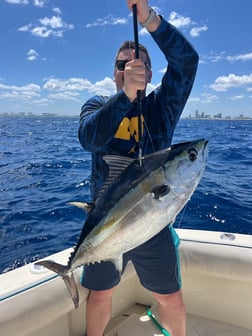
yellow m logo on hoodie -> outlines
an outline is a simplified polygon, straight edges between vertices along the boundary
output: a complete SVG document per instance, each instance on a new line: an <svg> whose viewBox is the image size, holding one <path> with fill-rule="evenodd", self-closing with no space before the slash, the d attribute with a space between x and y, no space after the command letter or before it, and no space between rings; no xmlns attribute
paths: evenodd
<svg viewBox="0 0 252 336"><path fill-rule="evenodd" d="M131 137L134 137L135 141L138 142L139 142L138 126L138 117L136 116L130 119L126 117L122 120L114 137L118 139L126 140L130 140ZM141 114L142 133L143 135L144 127L144 119L142 115Z"/></svg>

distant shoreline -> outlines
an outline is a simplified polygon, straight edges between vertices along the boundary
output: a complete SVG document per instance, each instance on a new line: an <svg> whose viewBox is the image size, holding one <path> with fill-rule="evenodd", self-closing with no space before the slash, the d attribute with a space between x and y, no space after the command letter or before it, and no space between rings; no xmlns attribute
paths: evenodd
<svg viewBox="0 0 252 336"><path fill-rule="evenodd" d="M213 118L194 118L184 117L180 119L187 120L216 120L225 121L242 120L250 120L248 121L252 120L252 118L248 117L229 117L217 118L211 117Z"/></svg>
<svg viewBox="0 0 252 336"><path fill-rule="evenodd" d="M41 114L35 115L37 114L28 114L22 113L16 114L0 113L0 117L33 117L40 118L49 117L56 118L79 118L79 115L60 115L47 113ZM242 120L251 121L252 119L252 118L244 116L245 117L233 117L230 116L226 117L219 118L213 117L202 118L190 117L181 117L182 120L212 120L227 121Z"/></svg>

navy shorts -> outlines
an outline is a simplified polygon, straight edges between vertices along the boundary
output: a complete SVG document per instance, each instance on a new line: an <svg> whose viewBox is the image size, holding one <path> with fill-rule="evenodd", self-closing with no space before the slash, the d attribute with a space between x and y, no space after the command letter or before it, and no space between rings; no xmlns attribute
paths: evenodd
<svg viewBox="0 0 252 336"><path fill-rule="evenodd" d="M178 291L181 287L181 281L178 249L179 243L179 239L174 229L168 226L148 241L123 255L123 270L124 270L129 260L131 260L142 285L150 291L162 294L170 294ZM85 265L81 281L82 286L91 290L105 290L110 289L120 282L120 275L112 262L108 261L102 261L104 262L87 265Z"/></svg>

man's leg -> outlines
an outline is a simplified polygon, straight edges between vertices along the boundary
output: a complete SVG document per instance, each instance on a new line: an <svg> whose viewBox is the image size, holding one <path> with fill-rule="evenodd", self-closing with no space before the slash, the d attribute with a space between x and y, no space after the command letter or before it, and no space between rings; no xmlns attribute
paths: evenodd
<svg viewBox="0 0 252 336"><path fill-rule="evenodd" d="M112 298L114 291L115 287L107 290L97 291L91 291L87 303L86 319L87 327L87 336L102 336L107 325L111 317L112 307Z"/></svg>
<svg viewBox="0 0 252 336"><path fill-rule="evenodd" d="M163 294L153 293L153 295L156 299L158 303L158 307L159 311L160 321L163 327L173 336L186 336L186 312L183 300L181 291L180 290L172 294Z"/></svg>
<svg viewBox="0 0 252 336"><path fill-rule="evenodd" d="M102 261L104 262L92 264L85 266L81 280L81 284L86 288L90 290L90 293L87 301L86 314L87 332L87 336L102 336L107 325L111 317L112 303L112 297L115 289L117 285L120 281L120 276L113 263L106 261Z"/></svg>

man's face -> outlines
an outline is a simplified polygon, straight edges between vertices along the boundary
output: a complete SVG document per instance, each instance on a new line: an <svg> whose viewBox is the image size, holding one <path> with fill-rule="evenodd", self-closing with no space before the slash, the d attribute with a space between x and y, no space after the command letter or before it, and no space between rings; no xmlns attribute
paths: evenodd
<svg viewBox="0 0 252 336"><path fill-rule="evenodd" d="M120 61L127 61L126 63L122 62L119 62L118 67L115 64L114 74L114 78L116 85L117 91L123 89L124 85L124 71L123 66L125 66L127 62L128 62L134 59L134 51L131 49L125 49L118 54L117 60ZM152 72L151 71L148 65L145 67L146 71L146 85L147 87L147 83L151 81ZM143 62L147 64L147 58L146 54L142 51L139 51L139 57ZM121 66L120 70L117 68Z"/></svg>

